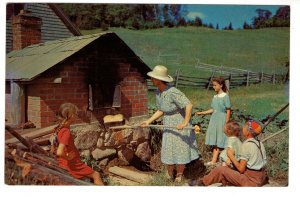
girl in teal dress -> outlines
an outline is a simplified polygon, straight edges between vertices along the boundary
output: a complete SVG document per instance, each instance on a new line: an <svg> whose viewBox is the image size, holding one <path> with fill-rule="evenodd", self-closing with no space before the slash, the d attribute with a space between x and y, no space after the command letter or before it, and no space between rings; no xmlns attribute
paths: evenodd
<svg viewBox="0 0 300 197"><path fill-rule="evenodd" d="M210 162L206 163L206 165L215 165L218 160L219 152L220 154L220 149L224 149L227 138L224 132L224 126L230 119L231 110L231 106L229 96L227 93L227 89L225 84L225 80L221 77L213 79L213 88L217 94L213 97L211 105L211 109L204 111L194 113L197 115L203 115L212 114L206 134L205 144L213 146L213 153L212 158Z"/></svg>
<svg viewBox="0 0 300 197"><path fill-rule="evenodd" d="M181 182L184 169L186 164L194 160L199 158L199 152L194 131L190 129L185 129L183 127L192 126L190 120L192 112L192 105L185 95L181 91L174 87L169 86L167 83L173 80L171 76L167 75L167 68L163 66L159 65L154 68L152 72L147 73L151 78L153 84L157 87L156 96L157 111L147 120L141 123L142 127L148 125L155 120L163 116L163 125L170 126L174 126L177 128L166 128L163 130L161 154L161 159L162 163L166 164L168 172L167 177L173 180L173 174L176 170L176 175L175 182Z"/></svg>

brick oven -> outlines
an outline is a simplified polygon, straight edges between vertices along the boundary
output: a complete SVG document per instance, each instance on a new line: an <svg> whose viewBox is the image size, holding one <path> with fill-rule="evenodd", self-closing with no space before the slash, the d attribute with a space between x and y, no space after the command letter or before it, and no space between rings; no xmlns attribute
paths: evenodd
<svg viewBox="0 0 300 197"><path fill-rule="evenodd" d="M147 92L146 73L151 69L114 33L106 33L74 37L41 43L37 43L39 25L43 22L36 18L29 18L29 20L27 15L25 19L15 18L16 24L14 32L16 34L14 39L24 38L14 42L20 47L6 55L6 117L7 123L14 126L29 121L33 122L36 127L45 127L55 124L57 110L62 103L70 102L76 105L79 109L79 117L77 122L90 122L103 119L103 115L121 113L127 118L144 116L148 114L147 105ZM28 31L17 31L17 28L21 29L20 24L27 28L34 27L31 33L27 35ZM26 37L32 37L31 41Z"/></svg>

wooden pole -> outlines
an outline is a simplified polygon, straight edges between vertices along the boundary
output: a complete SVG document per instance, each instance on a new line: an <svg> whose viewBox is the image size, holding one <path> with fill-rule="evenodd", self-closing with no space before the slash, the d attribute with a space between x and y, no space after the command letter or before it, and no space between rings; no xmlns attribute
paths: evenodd
<svg viewBox="0 0 300 197"><path fill-rule="evenodd" d="M121 125L123 126L115 126L108 128L111 129L129 129L140 128L144 128L139 126ZM176 129L176 126L160 125L149 125L145 127L159 128L162 129L167 128L171 128ZM182 129L195 129L195 127L185 127Z"/></svg>
<svg viewBox="0 0 300 197"><path fill-rule="evenodd" d="M212 73L210 79L209 77L209 82L207 88L208 91L209 89L214 76L215 72L215 69Z"/></svg>
<svg viewBox="0 0 300 197"><path fill-rule="evenodd" d="M277 116L289 106L289 103L287 104L282 108L275 114L266 121L263 126L262 130L264 130L268 124L274 120Z"/></svg>
<svg viewBox="0 0 300 197"><path fill-rule="evenodd" d="M261 77L260 82L263 83L264 74L262 70L261 75Z"/></svg>
<svg viewBox="0 0 300 197"><path fill-rule="evenodd" d="M248 70L247 75L246 81L247 80L246 82L246 86L249 86L249 82L250 72Z"/></svg>
<svg viewBox="0 0 300 197"><path fill-rule="evenodd" d="M288 127L281 130L277 131L277 132L270 135L261 140L261 142L264 142L270 139L279 134L288 129L288 128Z"/></svg>
<svg viewBox="0 0 300 197"><path fill-rule="evenodd" d="M276 75L274 71L272 79L272 83L275 84L276 82Z"/></svg>
<svg viewBox="0 0 300 197"><path fill-rule="evenodd" d="M5 126L5 130L12 134L14 136L24 145L28 148L29 148L30 151L32 151L46 155L48 155L48 152L44 150L32 140L26 139L24 138L14 130L8 126Z"/></svg>

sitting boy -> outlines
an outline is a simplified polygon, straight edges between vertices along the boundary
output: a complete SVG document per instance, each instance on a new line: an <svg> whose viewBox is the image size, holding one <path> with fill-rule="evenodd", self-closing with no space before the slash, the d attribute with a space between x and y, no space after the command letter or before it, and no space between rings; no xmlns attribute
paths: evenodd
<svg viewBox="0 0 300 197"><path fill-rule="evenodd" d="M248 120L245 124L243 128L243 134L246 139L243 143L241 147L240 159L238 162L234 155L228 152L228 156L234 166L236 170L230 168L226 166L220 166L212 170L209 174L205 176L199 181L198 185L210 185L214 183L222 183L222 185L247 186L260 186L264 185L267 181L267 176L266 172L264 168L267 162L266 156L266 152L264 146L261 142L257 140L257 136L262 132L262 127L258 121L252 120Z"/></svg>

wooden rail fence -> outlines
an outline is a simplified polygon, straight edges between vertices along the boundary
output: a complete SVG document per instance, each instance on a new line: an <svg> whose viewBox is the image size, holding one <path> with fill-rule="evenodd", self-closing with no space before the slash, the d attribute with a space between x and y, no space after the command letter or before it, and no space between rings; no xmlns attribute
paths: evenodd
<svg viewBox="0 0 300 197"><path fill-rule="evenodd" d="M176 87L182 87L197 88L208 89L212 88L212 79L217 76L221 76L225 79L227 83L226 85L231 88L235 88L241 86L249 86L250 84L267 83L274 84L284 80L284 76L276 74L269 74L262 72L255 72L239 69L238 68L239 72L235 71L230 72L224 69L221 73L220 70L213 70L210 77L195 77L189 76L182 74L180 70L177 70L174 76L173 75L174 80L171 84ZM148 90L154 90L156 89L152 84L151 80L147 80Z"/></svg>

